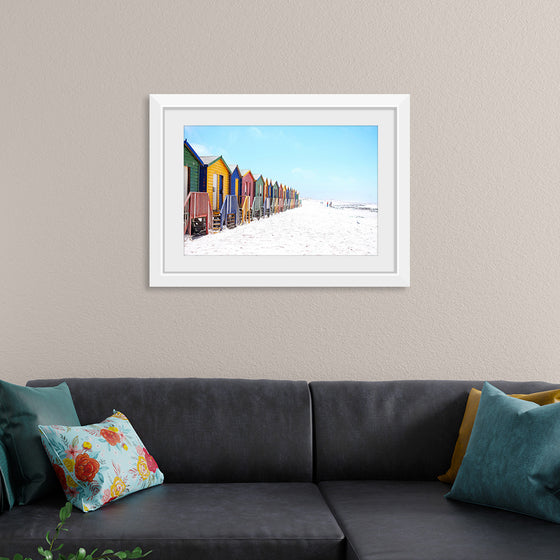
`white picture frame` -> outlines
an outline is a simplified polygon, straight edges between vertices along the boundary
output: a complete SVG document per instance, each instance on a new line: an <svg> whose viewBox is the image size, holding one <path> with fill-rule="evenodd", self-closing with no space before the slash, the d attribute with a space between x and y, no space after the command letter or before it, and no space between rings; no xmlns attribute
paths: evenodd
<svg viewBox="0 0 560 560"><path fill-rule="evenodd" d="M410 287L410 96L406 94L346 94L342 95L258 94L211 95L201 94L151 94L149 101L149 161L150 167L149 206L149 287ZM378 150L378 250L376 256L235 256L185 255L183 235L183 125L268 125L276 123L306 125L320 124L345 125L356 124L378 126L379 135Z"/></svg>

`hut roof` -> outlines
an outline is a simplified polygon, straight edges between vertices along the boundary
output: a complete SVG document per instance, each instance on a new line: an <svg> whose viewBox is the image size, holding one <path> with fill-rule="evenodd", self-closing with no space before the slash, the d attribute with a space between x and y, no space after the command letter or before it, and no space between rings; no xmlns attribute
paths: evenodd
<svg viewBox="0 0 560 560"><path fill-rule="evenodd" d="M204 164L208 165L219 159L220 156L201 156L201 158L204 163Z"/></svg>
<svg viewBox="0 0 560 560"><path fill-rule="evenodd" d="M217 161L217 160L221 159L228 170L231 174L231 170L230 168L221 155L219 156L201 156L201 159L206 166L210 165Z"/></svg>

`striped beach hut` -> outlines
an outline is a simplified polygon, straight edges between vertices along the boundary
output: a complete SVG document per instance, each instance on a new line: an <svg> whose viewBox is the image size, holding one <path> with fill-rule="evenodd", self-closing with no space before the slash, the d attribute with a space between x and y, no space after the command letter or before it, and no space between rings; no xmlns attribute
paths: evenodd
<svg viewBox="0 0 560 560"><path fill-rule="evenodd" d="M282 212L286 210L287 209L286 204L286 191L287 187L286 186L282 184L281 186L280 201L280 209Z"/></svg>
<svg viewBox="0 0 560 560"><path fill-rule="evenodd" d="M230 186L229 193L223 194L221 203L219 216L220 218L220 229L221 231L225 225L228 228L234 228L239 224L238 208L239 208L237 195L235 193L235 182L233 182L230 174ZM226 162L226 166L231 170L232 169ZM238 182L236 186L240 186Z"/></svg>
<svg viewBox="0 0 560 560"><path fill-rule="evenodd" d="M242 189L242 175L239 168L236 164L235 167L231 167L230 188L230 194L235 195L239 203L241 203Z"/></svg>
<svg viewBox="0 0 560 560"><path fill-rule="evenodd" d="M208 228L211 227L212 215L207 193L199 193L200 168L204 167L204 163L190 144L185 139L184 144L184 234L191 235L199 235L208 233Z"/></svg>
<svg viewBox="0 0 560 560"><path fill-rule="evenodd" d="M204 164L200 169L200 179L199 184L200 190L208 193L214 217L212 226L215 230L220 227L220 213L224 199L229 193L231 171L222 156L200 156Z"/></svg>
<svg viewBox="0 0 560 560"><path fill-rule="evenodd" d="M264 215L268 217L271 215L272 185L271 179L266 178L264 185L264 197L263 199Z"/></svg>
<svg viewBox="0 0 560 560"><path fill-rule="evenodd" d="M184 201L185 201L189 192L199 192L199 181L200 167L205 165L202 160L190 145L186 139L184 142Z"/></svg>
<svg viewBox="0 0 560 560"><path fill-rule="evenodd" d="M247 169L241 171L242 175L242 196L250 196L250 203L251 205L254 198L255 190L255 179L251 171Z"/></svg>
<svg viewBox="0 0 560 560"><path fill-rule="evenodd" d="M252 215L258 219L262 218L263 208L263 199L264 183L265 181L262 175L258 175L255 181L255 195L252 206Z"/></svg>
<svg viewBox="0 0 560 560"><path fill-rule="evenodd" d="M246 169L241 171L242 175L242 196L247 198L248 207L250 212L252 207L255 191L255 179L250 169Z"/></svg>
<svg viewBox="0 0 560 560"><path fill-rule="evenodd" d="M272 203L273 213L277 213L278 211L278 203L279 189L279 185L277 181L273 184L272 191Z"/></svg>

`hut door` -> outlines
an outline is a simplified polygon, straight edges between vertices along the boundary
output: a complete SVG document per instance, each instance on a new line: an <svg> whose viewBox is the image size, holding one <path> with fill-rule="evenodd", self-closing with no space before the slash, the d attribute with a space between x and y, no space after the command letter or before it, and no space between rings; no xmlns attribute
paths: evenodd
<svg viewBox="0 0 560 560"><path fill-rule="evenodd" d="M218 209L218 176L217 174L213 174L213 209L216 210Z"/></svg>
<svg viewBox="0 0 560 560"><path fill-rule="evenodd" d="M190 167L185 165L184 170L184 203L190 191Z"/></svg>
<svg viewBox="0 0 560 560"><path fill-rule="evenodd" d="M219 175L219 196L220 194L219 202L220 208L221 208L223 201L223 179L224 179L223 175Z"/></svg>

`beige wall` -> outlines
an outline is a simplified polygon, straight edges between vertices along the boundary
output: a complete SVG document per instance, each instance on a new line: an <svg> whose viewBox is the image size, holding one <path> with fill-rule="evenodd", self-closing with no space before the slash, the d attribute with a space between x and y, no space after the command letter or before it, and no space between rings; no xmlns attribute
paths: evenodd
<svg viewBox="0 0 560 560"><path fill-rule="evenodd" d="M5 1L2 3L0 168L1 202L0 378L19 383L42 376L216 376L321 379L488 378L560 380L560 121L558 43L560 4L556 1L283 1L266 4L260 1L137 2ZM148 93L247 93L411 93L411 288L405 289L148 289ZM218 64L223 73L207 72Z"/></svg>

